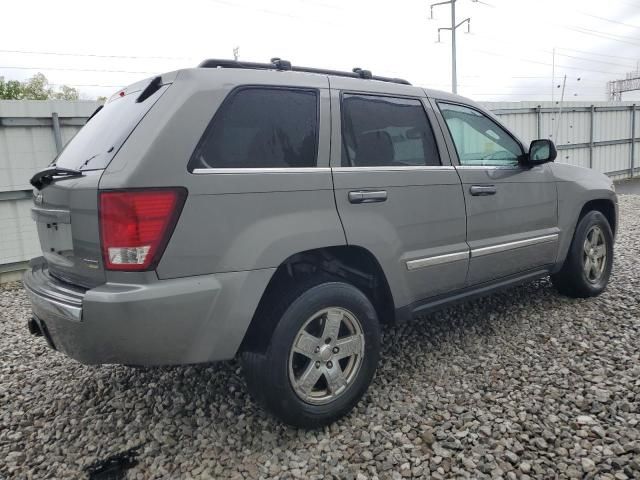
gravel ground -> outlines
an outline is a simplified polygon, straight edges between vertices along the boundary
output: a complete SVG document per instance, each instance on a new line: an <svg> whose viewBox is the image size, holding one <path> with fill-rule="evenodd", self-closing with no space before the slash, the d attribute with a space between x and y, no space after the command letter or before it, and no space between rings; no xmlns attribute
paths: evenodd
<svg viewBox="0 0 640 480"><path fill-rule="evenodd" d="M248 398L237 362L205 366L140 370L119 366L85 367L49 350L42 339L31 337L24 328L30 309L19 283L7 285L0 292L0 476L23 478L82 478L109 457L132 449L134 467L126 471L126 478L193 477L238 478L276 477L285 478L453 478L640 478L640 264L640 196L621 196L621 227L618 238L613 279L609 289L597 299L573 300L558 295L547 279L432 315L428 319L384 330L384 356L372 388L350 416L321 431L309 432L284 427L263 413Z"/></svg>

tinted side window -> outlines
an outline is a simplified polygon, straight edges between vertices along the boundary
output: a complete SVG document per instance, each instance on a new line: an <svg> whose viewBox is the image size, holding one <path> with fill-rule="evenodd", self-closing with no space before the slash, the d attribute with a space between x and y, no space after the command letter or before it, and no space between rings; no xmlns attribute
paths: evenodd
<svg viewBox="0 0 640 480"><path fill-rule="evenodd" d="M461 165L500 166L517 165L519 156L523 153L520 145L507 132L488 117L474 109L458 105L443 103L439 103L439 107L444 118L455 145Z"/></svg>
<svg viewBox="0 0 640 480"><path fill-rule="evenodd" d="M344 95L342 101L342 135L343 141L342 166L431 166L440 165L440 160L434 136L422 103L418 100L362 95Z"/></svg>
<svg viewBox="0 0 640 480"><path fill-rule="evenodd" d="M316 91L308 90L252 87L239 90L223 103L201 140L189 164L189 169L200 168L263 168L312 167L316 166L318 134L318 96Z"/></svg>

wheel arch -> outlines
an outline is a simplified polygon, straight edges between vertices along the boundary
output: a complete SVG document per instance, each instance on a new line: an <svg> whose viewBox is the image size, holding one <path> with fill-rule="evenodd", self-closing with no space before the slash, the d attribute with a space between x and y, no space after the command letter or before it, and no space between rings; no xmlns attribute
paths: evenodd
<svg viewBox="0 0 640 480"><path fill-rule="evenodd" d="M583 206L576 222L576 227L582 218L590 211L599 211L604 215L608 222L615 237L616 234L617 226L617 219L615 203L609 199L594 199L586 202Z"/></svg>
<svg viewBox="0 0 640 480"><path fill-rule="evenodd" d="M386 276L376 257L367 248L351 245L318 248L299 252L290 256L279 265L266 287L255 311L238 352L248 351L265 352L278 319L263 319L262 314L273 299L285 288L293 282L297 282L309 275L323 275L338 281L345 281L357 287L365 293L374 306L381 323L392 323L395 319L395 302Z"/></svg>
<svg viewBox="0 0 640 480"><path fill-rule="evenodd" d="M578 204L573 212L569 217L568 213L565 217L568 222L564 227L566 234L560 248L556 263L555 272L561 268L565 261L574 238L576 229L582 218L590 211L597 211L603 214L607 220L611 228L613 235L615 236L618 226L617 206L612 198L592 198L584 200L581 204ZM577 207L581 207L579 211ZM577 215L574 213L578 211Z"/></svg>

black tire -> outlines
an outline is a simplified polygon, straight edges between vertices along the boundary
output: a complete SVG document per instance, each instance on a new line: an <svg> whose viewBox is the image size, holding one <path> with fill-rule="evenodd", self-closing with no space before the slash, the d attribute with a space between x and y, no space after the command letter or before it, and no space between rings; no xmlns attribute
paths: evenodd
<svg viewBox="0 0 640 480"><path fill-rule="evenodd" d="M264 352L244 351L241 358L245 377L250 394L268 411L286 423L296 427L316 428L329 424L351 411L365 393L374 376L380 353L380 329L376 311L367 296L354 286L340 281L329 281L325 278L312 278L307 281L281 289L262 310L260 322L274 322L275 327ZM295 356L291 353L294 342L298 340L301 330L315 314L331 307L339 310L329 310L335 314L342 309L353 316L348 321L356 320L361 328L358 336L364 340L363 354L349 357L348 362L353 358L359 358L357 371L352 365L350 379L346 386L335 390L337 397L323 404L314 404L304 400L296 391L290 378L290 369ZM303 361L310 361L303 369L322 368L333 364L325 358L321 367L316 367L317 363L303 356ZM328 325L327 315L318 317L318 321ZM342 360L336 360L335 367L340 369L342 379ZM343 328L346 324L344 318L337 323ZM322 382L322 378L310 387L314 388ZM331 392L326 378L326 391ZM323 352L330 355L326 350L323 346Z"/></svg>
<svg viewBox="0 0 640 480"><path fill-rule="evenodd" d="M610 226L605 216L600 211L589 211L578 222L571 245L564 263L560 271L551 276L552 282L559 292L567 296L575 298L584 298L596 296L603 292L608 283L613 264L613 234ZM585 258L584 245L588 235L594 228L598 228L603 235L606 254L601 274L595 278L589 278L591 274L585 272Z"/></svg>

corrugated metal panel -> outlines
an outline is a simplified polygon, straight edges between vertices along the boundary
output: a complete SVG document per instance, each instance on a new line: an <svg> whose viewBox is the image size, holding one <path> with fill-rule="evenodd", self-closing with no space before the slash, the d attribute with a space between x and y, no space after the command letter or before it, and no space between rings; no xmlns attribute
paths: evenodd
<svg viewBox="0 0 640 480"><path fill-rule="evenodd" d="M612 145L596 147L594 149L594 156L593 169L603 173L610 172L614 172L627 169L630 167L630 144L620 144L618 145Z"/></svg>
<svg viewBox="0 0 640 480"><path fill-rule="evenodd" d="M22 190L32 190L28 180L38 170L48 165L57 154L52 126L8 126L17 121L23 121L31 119L50 119L55 111L63 123L66 117L87 118L97 107L99 103L92 101L0 101L0 122L7 122L7 127L0 124L0 192L18 192ZM0 265L23 262L41 254L35 225L30 216L32 202L30 198L18 199L9 199L3 198L0 202ZM77 132L80 126L61 126L62 144L67 143Z"/></svg>
<svg viewBox="0 0 640 480"><path fill-rule="evenodd" d="M28 199L3 201L0 202L0 242L0 265L24 261L41 254L36 228L34 223L31 218L30 213L32 202L30 198Z"/></svg>
<svg viewBox="0 0 640 480"><path fill-rule="evenodd" d="M612 112L599 112L595 115L594 122L594 131L595 141L611 140L629 138L631 137L631 111L614 111Z"/></svg>
<svg viewBox="0 0 640 480"><path fill-rule="evenodd" d="M518 135L521 140L527 144L537 138L537 117L535 113L519 113L517 114L505 114L499 116L500 121L511 130Z"/></svg>
<svg viewBox="0 0 640 480"><path fill-rule="evenodd" d="M570 110L564 110L560 116L557 114L544 114L554 119L552 123L558 132L556 140L559 144L572 144L589 142L590 136L590 113L586 112Z"/></svg>
<svg viewBox="0 0 640 480"><path fill-rule="evenodd" d="M556 161L560 163L566 163L572 165L588 168L589 166L589 153L588 149L570 149L566 150L562 150L558 152L558 156Z"/></svg>
<svg viewBox="0 0 640 480"><path fill-rule="evenodd" d="M577 110L591 107L592 102L563 102L561 114L558 104L550 102L484 102L484 106L491 110L513 110L499 116L502 122L526 143L539 137L554 139L558 145L588 144L591 138L591 112ZM30 190L28 180L33 173L48 164L56 155L56 146L51 126L0 126L0 192ZM31 199L0 200L0 265L28 260L40 252L35 226L30 217ZM5 117L32 118L51 118L53 112L57 112L61 119L72 117L86 118L98 107L97 101L0 101L0 121ZM593 119L594 131L594 141L603 141L627 139L631 137L631 102L597 102ZM602 172L619 172L613 178L625 178L630 167L631 148L629 143L593 147L593 169ZM587 145L580 148L560 149L557 161L589 168L590 150ZM68 142L78 130L79 126L61 126L62 143ZM636 146L634 155L636 168L640 168L640 141ZM636 112L636 138L640 136L640 112ZM627 107L622 111L597 111L604 107ZM540 114L540 134L538 134L538 115L533 109L539 108L549 110Z"/></svg>
<svg viewBox="0 0 640 480"><path fill-rule="evenodd" d="M587 144L592 140L596 142L620 140L629 140L632 136L632 102L564 102L560 111L560 105L550 102L484 102L484 106L492 111L522 109L519 113L510 112L499 115L502 121L511 128L525 141L533 139L532 133L537 131L531 127L531 117L538 119L536 114L525 110L539 108L547 111L540 112L541 138L552 138L557 145L566 146L577 144ZM631 168L631 148L630 143L613 145L594 146L592 162L595 170L605 173L618 172ZM590 167L589 147L586 145L581 147L560 150L557 161L574 165ZM636 142L634 153L634 167L640 169L640 143ZM636 111L635 139L640 135L640 114ZM591 131L592 119L591 109L592 105L596 108L593 117L593 139ZM614 106L615 111L601 111ZM615 176L624 178L629 173Z"/></svg>
<svg viewBox="0 0 640 480"><path fill-rule="evenodd" d="M31 175L36 171L48 165L57 154L53 130L50 126L5 126L0 128L0 191L22 190L31 188L28 182ZM98 103L94 101L25 101L9 100L0 102L0 119L5 118L29 119L38 118L52 118L52 113L56 112L62 120L69 117L79 117L86 118L97 108ZM61 127L61 135L64 143L71 139L80 128L75 126Z"/></svg>

